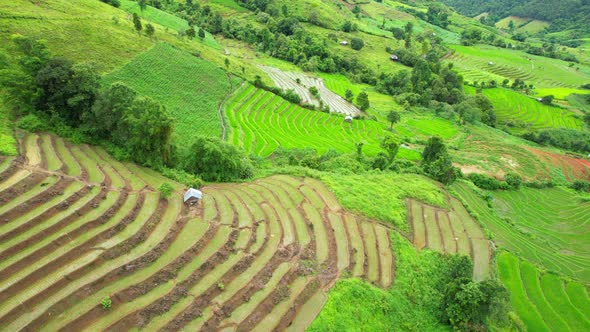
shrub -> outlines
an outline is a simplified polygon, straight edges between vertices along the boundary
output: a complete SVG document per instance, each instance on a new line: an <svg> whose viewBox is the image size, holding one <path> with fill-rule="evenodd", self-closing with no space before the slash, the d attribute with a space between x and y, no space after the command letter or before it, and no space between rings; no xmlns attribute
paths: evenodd
<svg viewBox="0 0 590 332"><path fill-rule="evenodd" d="M189 187L194 188L200 188L203 184L203 180L197 176L186 172L183 170L163 167L158 170L165 176L175 181L183 184Z"/></svg>
<svg viewBox="0 0 590 332"><path fill-rule="evenodd" d="M505 180L508 185L514 189L519 189L522 183L522 178L520 175L513 173L509 173L505 175Z"/></svg>
<svg viewBox="0 0 590 332"><path fill-rule="evenodd" d="M361 50L365 45L363 40L359 38L352 38L350 44L352 49L357 50Z"/></svg>
<svg viewBox="0 0 590 332"><path fill-rule="evenodd" d="M590 191L590 182L582 180L576 180L571 184L571 188L577 191L584 192Z"/></svg>
<svg viewBox="0 0 590 332"><path fill-rule="evenodd" d="M496 179L482 174L472 173L467 176L468 179L481 189L490 190L506 189L507 185Z"/></svg>
<svg viewBox="0 0 590 332"><path fill-rule="evenodd" d="M242 152L232 145L213 137L197 137L192 146L188 149L187 154L184 158L184 170L197 175L208 181L219 181L224 182L248 178L253 175L253 169L250 161Z"/></svg>
<svg viewBox="0 0 590 332"><path fill-rule="evenodd" d="M13 156L17 155L18 153L16 147L16 141L13 136L2 134L0 134L0 155Z"/></svg>
<svg viewBox="0 0 590 332"><path fill-rule="evenodd" d="M174 190L173 186L171 184L167 183L163 183L158 189L161 194L161 197L165 199L169 198L172 193Z"/></svg>
<svg viewBox="0 0 590 332"><path fill-rule="evenodd" d="M29 114L20 119L17 123L17 127L26 130L30 132L37 132L44 131L48 129L45 122L41 121L37 116L33 114Z"/></svg>
<svg viewBox="0 0 590 332"><path fill-rule="evenodd" d="M112 306L112 299L111 301L110 297L106 297L101 300L101 305L104 310L110 310Z"/></svg>

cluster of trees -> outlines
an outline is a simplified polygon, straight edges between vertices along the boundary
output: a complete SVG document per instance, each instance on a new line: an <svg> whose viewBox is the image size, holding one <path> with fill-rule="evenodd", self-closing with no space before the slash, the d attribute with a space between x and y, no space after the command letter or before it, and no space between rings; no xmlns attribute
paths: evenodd
<svg viewBox="0 0 590 332"><path fill-rule="evenodd" d="M522 177L515 173L507 173L504 180L498 180L498 179L481 174L475 173L467 175L467 179L474 183L478 187L482 189L489 190L500 190L498 189L507 190L514 189L516 190L520 188L523 182Z"/></svg>
<svg viewBox="0 0 590 332"><path fill-rule="evenodd" d="M99 0L102 2L109 4L114 7L120 7L121 3L120 4L120 0Z"/></svg>
<svg viewBox="0 0 590 332"><path fill-rule="evenodd" d="M448 152L447 148L443 141L440 137L434 136L429 139L423 152L422 155L423 160L421 166L425 173L434 179L445 184L450 184L455 181L457 177L461 175L460 170L453 166L451 157Z"/></svg>
<svg viewBox="0 0 590 332"><path fill-rule="evenodd" d="M548 145L572 151L584 153L590 153L590 133L571 129L561 128L552 128L548 129L542 130L537 133L532 132L524 134L523 138L537 143L543 145Z"/></svg>
<svg viewBox="0 0 590 332"><path fill-rule="evenodd" d="M443 287L443 297L441 305L442 320L452 326L455 331L486 331L488 321L494 321L500 324L506 323L508 310L509 310L510 294L508 290L496 280L492 279L488 279L483 281L474 281L472 277L473 266L471 260L466 256L450 256L451 263L446 272L447 279Z"/></svg>
<svg viewBox="0 0 590 332"><path fill-rule="evenodd" d="M428 10L425 12L417 10L411 7L399 7L399 9L434 25L439 26L445 29L450 25L450 18L449 20L450 12L446 7L436 3L434 3L429 5Z"/></svg>
<svg viewBox="0 0 590 332"><path fill-rule="evenodd" d="M20 54L17 58L17 63L0 68L0 85L7 93L9 103L15 117L25 116L18 122L22 128L34 130L53 130L64 127L71 128L80 139L89 143L103 143L114 150L117 156L159 169L181 181L185 179L195 182L192 173L210 181L228 181L250 177L253 171L249 160L236 148L217 139L201 138L183 142L187 147L178 150L172 140L173 120L163 105L153 99L140 95L134 90L122 83L115 83L101 90L99 75L93 65L85 63L75 64L66 58L52 57L43 43L23 36L15 36L13 40Z"/></svg>

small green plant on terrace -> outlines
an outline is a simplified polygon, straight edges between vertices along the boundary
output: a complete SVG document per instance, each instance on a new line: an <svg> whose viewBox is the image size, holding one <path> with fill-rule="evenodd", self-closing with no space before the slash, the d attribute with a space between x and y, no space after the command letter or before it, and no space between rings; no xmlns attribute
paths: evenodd
<svg viewBox="0 0 590 332"><path fill-rule="evenodd" d="M169 198L172 193L174 189L171 184L167 183L163 183L159 188L158 190L160 191L161 195L161 197L166 199Z"/></svg>
<svg viewBox="0 0 590 332"><path fill-rule="evenodd" d="M222 283L218 283L217 286L219 290L223 291L225 287L226 286Z"/></svg>
<svg viewBox="0 0 590 332"><path fill-rule="evenodd" d="M106 297L101 300L101 305L104 310L110 310L112 306L112 299L111 301L110 297Z"/></svg>

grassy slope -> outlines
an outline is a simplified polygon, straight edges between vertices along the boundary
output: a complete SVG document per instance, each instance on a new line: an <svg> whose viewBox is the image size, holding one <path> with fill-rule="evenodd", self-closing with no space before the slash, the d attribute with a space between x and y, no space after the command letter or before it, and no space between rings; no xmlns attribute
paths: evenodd
<svg viewBox="0 0 590 332"><path fill-rule="evenodd" d="M441 331L447 331L451 329L439 323L435 315L441 294L437 290L437 283L443 263L438 255L431 251L423 251L419 252L404 238L394 232L391 237L396 259L396 281L393 287L388 290L383 290L357 279L345 279L338 282L330 292L328 301L317 318L307 331Z"/></svg>
<svg viewBox="0 0 590 332"><path fill-rule="evenodd" d="M444 193L433 181L423 176L407 174L384 174L376 173L372 174L338 176L328 174L321 176L322 181L331 189L344 207L372 218L391 223L400 229L408 230L405 198L410 197L435 206L443 207L447 205Z"/></svg>
<svg viewBox="0 0 590 332"><path fill-rule="evenodd" d="M177 139L186 143L194 135L221 136L221 124L217 108L231 88L230 82L225 72L212 64L175 48L168 44L160 43L119 69L108 75L103 80L103 86L121 80L142 94L152 97L165 105L176 120L175 127L175 134ZM239 83L234 79L234 85Z"/></svg>

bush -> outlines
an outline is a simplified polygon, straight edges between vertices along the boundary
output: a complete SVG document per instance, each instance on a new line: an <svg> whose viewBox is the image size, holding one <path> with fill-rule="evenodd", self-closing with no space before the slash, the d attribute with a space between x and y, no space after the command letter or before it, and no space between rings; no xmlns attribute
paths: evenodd
<svg viewBox="0 0 590 332"><path fill-rule="evenodd" d="M232 145L213 137L197 137L194 144L188 149L187 154L184 158L184 170L190 173L195 174L207 181L219 181L224 182L250 178L253 174L253 169L250 161L242 152Z"/></svg>
<svg viewBox="0 0 590 332"><path fill-rule="evenodd" d="M165 176L175 181L183 184L189 187L194 188L200 188L203 184L203 180L197 176L186 172L183 170L164 167L158 170Z"/></svg>
<svg viewBox="0 0 590 332"><path fill-rule="evenodd" d="M173 186L171 184L167 183L163 183L158 189L160 193L162 198L166 199L170 197L170 196L174 190Z"/></svg>
<svg viewBox="0 0 590 332"><path fill-rule="evenodd" d="M21 118L17 123L17 127L26 130L30 132L36 132L45 131L48 129L46 125L46 122L42 121L37 116L33 114L29 114Z"/></svg>
<svg viewBox="0 0 590 332"><path fill-rule="evenodd" d="M352 49L357 50L361 50L365 45L363 40L359 38L352 38L351 40L351 44L350 44Z"/></svg>
<svg viewBox="0 0 590 332"><path fill-rule="evenodd" d="M576 180L571 184L571 188L577 191L583 192L587 192L590 191L590 182L581 180Z"/></svg>
<svg viewBox="0 0 590 332"><path fill-rule="evenodd" d="M16 147L16 141L13 136L2 134L0 134L0 155L13 156L17 155L18 153Z"/></svg>
<svg viewBox="0 0 590 332"><path fill-rule="evenodd" d="M507 189L507 184L500 181L494 178L483 175L482 174L472 173L467 176L468 179L481 189L490 190Z"/></svg>
<svg viewBox="0 0 590 332"><path fill-rule="evenodd" d="M101 300L101 305L104 310L110 310L112 306L112 299L111 301L110 297L106 297Z"/></svg>
<svg viewBox="0 0 590 332"><path fill-rule="evenodd" d="M513 173L509 173L505 175L505 180L508 185L514 189L519 189L522 183L522 178L520 175Z"/></svg>

